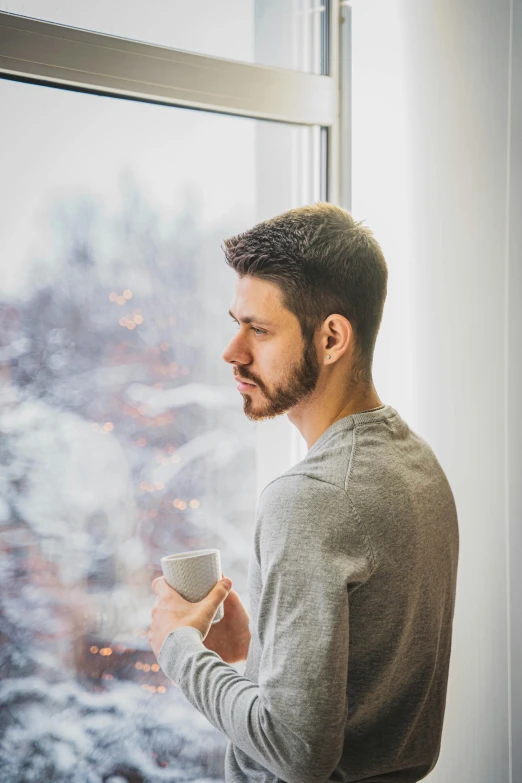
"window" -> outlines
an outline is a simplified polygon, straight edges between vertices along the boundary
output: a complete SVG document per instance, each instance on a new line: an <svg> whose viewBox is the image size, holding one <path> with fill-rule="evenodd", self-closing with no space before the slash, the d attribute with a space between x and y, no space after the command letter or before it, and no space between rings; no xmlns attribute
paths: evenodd
<svg viewBox="0 0 522 783"><path fill-rule="evenodd" d="M0 101L3 109L0 202L5 227L0 236L0 376L0 599L3 685L0 694L0 765L9 781L160 781L168 771L173 779L220 779L227 741L189 703L160 670L146 640L153 600L149 582L160 573L159 558L169 552L219 547L224 568L248 609L247 572L259 491L305 452L286 418L257 424L246 420L231 370L220 357L235 329L228 316L235 276L221 252L222 239L289 208L329 197L337 191L335 78L275 70L269 80L265 68L197 55L148 47L145 59L137 43L0 13Z"/></svg>

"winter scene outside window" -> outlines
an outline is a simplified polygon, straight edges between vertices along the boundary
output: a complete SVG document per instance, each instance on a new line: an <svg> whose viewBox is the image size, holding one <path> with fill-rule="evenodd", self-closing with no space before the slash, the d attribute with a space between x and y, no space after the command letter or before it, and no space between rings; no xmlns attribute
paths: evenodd
<svg viewBox="0 0 522 783"><path fill-rule="evenodd" d="M219 547L224 568L248 609L247 570L253 535L256 498L256 425L245 417L230 367L220 357L236 329L228 314L236 278L220 250L223 239L275 214L316 198L312 150L317 129L114 99L0 79L3 131L1 156L0 425L0 779L6 783L148 783L221 780L226 739L187 700L159 668L146 637L154 597L150 581L161 572L158 560L165 554L200 548Z"/></svg>

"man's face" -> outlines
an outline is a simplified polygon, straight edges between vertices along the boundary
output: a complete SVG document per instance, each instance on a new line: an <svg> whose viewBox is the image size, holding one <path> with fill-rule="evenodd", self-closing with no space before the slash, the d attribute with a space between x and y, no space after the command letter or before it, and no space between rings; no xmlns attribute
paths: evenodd
<svg viewBox="0 0 522 783"><path fill-rule="evenodd" d="M237 333L224 351L222 358L233 365L235 378L256 384L242 391L244 414L251 420L260 420L276 417L287 412L312 393L316 387L321 373L314 342L305 347L298 320L295 315L282 306L280 289L275 285L250 276L237 279L235 294L230 310L238 324ZM251 322L245 324L244 319L253 317Z"/></svg>

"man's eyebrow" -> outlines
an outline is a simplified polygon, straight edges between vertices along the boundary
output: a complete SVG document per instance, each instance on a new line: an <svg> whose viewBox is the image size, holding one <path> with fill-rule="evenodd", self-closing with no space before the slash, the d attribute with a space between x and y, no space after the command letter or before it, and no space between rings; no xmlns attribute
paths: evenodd
<svg viewBox="0 0 522 783"><path fill-rule="evenodd" d="M276 326L271 322L266 320L260 319L254 316L247 316L239 320L244 323L251 323L253 322L269 326ZM230 310L229 309L229 314L234 320L238 320Z"/></svg>

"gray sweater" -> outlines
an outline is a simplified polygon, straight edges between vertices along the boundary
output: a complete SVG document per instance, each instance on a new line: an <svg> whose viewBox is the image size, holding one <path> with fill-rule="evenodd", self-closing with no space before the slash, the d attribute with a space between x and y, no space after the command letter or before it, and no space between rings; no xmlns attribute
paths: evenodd
<svg viewBox="0 0 522 783"><path fill-rule="evenodd" d="M225 760L226 783L322 783L326 781L408 783L419 781L433 769L439 754L446 696L456 584L459 538L455 502L446 477L430 446L412 430L392 407L386 406L348 416L332 424L311 447L305 458L266 486L259 500L253 550L249 564L250 630L252 635L244 676L203 645L200 631L189 626L175 630L167 638L158 656L162 670L179 686L190 703L229 739Z"/></svg>

